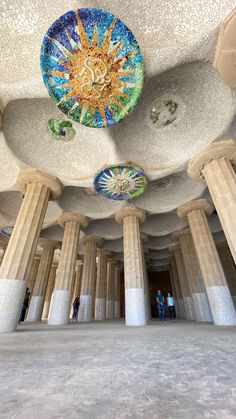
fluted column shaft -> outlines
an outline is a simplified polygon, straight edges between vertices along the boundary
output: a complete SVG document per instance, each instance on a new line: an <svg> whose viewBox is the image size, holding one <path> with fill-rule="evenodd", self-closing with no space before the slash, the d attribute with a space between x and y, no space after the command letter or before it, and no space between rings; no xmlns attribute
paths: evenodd
<svg viewBox="0 0 236 419"><path fill-rule="evenodd" d="M105 320L106 316L106 296L107 288L106 290L107 284L107 252L102 250L100 250L98 256L97 277L96 285L95 298L95 320Z"/></svg>
<svg viewBox="0 0 236 419"><path fill-rule="evenodd" d="M45 300L44 304L42 317L44 318L48 318L48 316L50 305L52 295L55 283L56 274L57 270L57 265L52 265L50 270L48 282L45 296Z"/></svg>
<svg viewBox="0 0 236 419"><path fill-rule="evenodd" d="M35 283L29 308L27 319L29 321L40 321L42 317L43 308L46 290L47 286L55 248L56 248L55 242L48 241L43 245L43 249L38 269Z"/></svg>
<svg viewBox="0 0 236 419"><path fill-rule="evenodd" d="M34 257L31 268L29 275L28 281L27 285L31 294L31 298L32 296L32 295L36 279L39 266L40 261L40 257Z"/></svg>
<svg viewBox="0 0 236 419"><path fill-rule="evenodd" d="M176 294L178 302L178 306L179 312L178 314L180 318L186 318L185 306L184 305L183 297L180 285L177 268L176 263L174 255L171 259L171 268L173 277L174 287L175 285Z"/></svg>
<svg viewBox="0 0 236 419"><path fill-rule="evenodd" d="M180 318L179 300L177 294L176 287L172 267L170 264L169 269L169 275L172 291L173 296L175 301L175 308L176 316Z"/></svg>
<svg viewBox="0 0 236 419"><path fill-rule="evenodd" d="M0 268L0 332L11 332L15 330L17 326L29 274L46 211L50 196L53 200L61 194L62 186L59 181L55 178L42 172L30 169L26 169L20 173L16 182L25 195L12 233Z"/></svg>
<svg viewBox="0 0 236 419"><path fill-rule="evenodd" d="M208 298L211 309L213 320L216 325L236 325L236 315L234 306L223 270L209 226L205 212L201 209L196 209L188 212L187 216L193 239L196 252Z"/></svg>
<svg viewBox="0 0 236 419"><path fill-rule="evenodd" d="M113 260L109 259L108 258L107 269L107 283L106 302L106 319L113 319L114 315L114 281L115 267L115 263Z"/></svg>
<svg viewBox="0 0 236 419"><path fill-rule="evenodd" d="M83 263L78 263L77 265L75 277L74 288L72 301L73 299L73 302L76 297L80 297L81 288L82 278L83 267Z"/></svg>
<svg viewBox="0 0 236 419"><path fill-rule="evenodd" d="M228 246L226 242L217 248L218 252L222 265L226 278L232 297L235 305L236 307L236 271L232 256Z"/></svg>
<svg viewBox="0 0 236 419"><path fill-rule="evenodd" d="M177 268L181 291L183 296L184 305L185 309L186 317L189 320L195 320L195 314L189 284L187 279L187 275L181 250L177 248L174 252L175 259Z"/></svg>
<svg viewBox="0 0 236 419"><path fill-rule="evenodd" d="M120 318L120 290L121 272L121 268L120 266L116 264L115 266L114 279L114 317L116 318Z"/></svg>
<svg viewBox="0 0 236 419"><path fill-rule="evenodd" d="M207 296L202 278L201 272L198 261L193 241L191 235L190 230L188 234L182 235L179 239L183 258L189 282L192 298L194 310L196 317L196 321L203 321L212 322L212 316Z"/></svg>
<svg viewBox="0 0 236 419"><path fill-rule="evenodd" d="M96 261L97 249L98 241L92 238L85 242L84 265L82 277L81 292L80 299L79 318L78 316L79 321L87 322L92 321L93 311L93 296L96 274Z"/></svg>

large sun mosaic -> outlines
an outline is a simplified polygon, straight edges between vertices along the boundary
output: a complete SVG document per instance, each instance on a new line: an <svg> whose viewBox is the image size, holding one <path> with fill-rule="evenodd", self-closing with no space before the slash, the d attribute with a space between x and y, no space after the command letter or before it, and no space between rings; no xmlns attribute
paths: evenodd
<svg viewBox="0 0 236 419"><path fill-rule="evenodd" d="M101 195L106 198L114 200L130 200L137 197L145 192L148 184L148 180L141 168L127 165L119 165L106 168L97 174L94 180L94 187L97 193Z"/></svg>
<svg viewBox="0 0 236 419"><path fill-rule="evenodd" d="M44 82L52 99L61 110L70 118L84 125L97 128L115 125L129 114L134 108L142 91L144 71L143 59L137 42L133 34L123 22L111 14L99 9L87 8L68 12L52 24L44 38L41 53L41 66Z"/></svg>

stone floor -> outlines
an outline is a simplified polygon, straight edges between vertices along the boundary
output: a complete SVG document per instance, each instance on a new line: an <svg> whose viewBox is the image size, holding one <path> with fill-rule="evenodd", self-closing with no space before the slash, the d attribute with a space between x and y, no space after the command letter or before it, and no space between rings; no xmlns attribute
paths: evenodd
<svg viewBox="0 0 236 419"><path fill-rule="evenodd" d="M236 418L236 328L221 328L206 324L202 325L189 322L181 322L160 324L155 321L145 328L128 328L121 322L114 322L83 324L71 324L65 327L49 327L45 324L29 324L21 325L15 334L0 335L0 418L42 419L55 418L83 419L158 418L179 418L183 419L206 418L218 418L225 419Z"/></svg>

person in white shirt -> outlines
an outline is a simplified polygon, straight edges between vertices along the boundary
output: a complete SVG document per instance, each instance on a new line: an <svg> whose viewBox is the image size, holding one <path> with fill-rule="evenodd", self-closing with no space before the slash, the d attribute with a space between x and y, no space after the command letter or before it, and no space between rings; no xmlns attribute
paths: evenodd
<svg viewBox="0 0 236 419"><path fill-rule="evenodd" d="M175 304L174 297L169 293L168 292L167 299L167 304L169 312L170 320L171 321L175 321Z"/></svg>

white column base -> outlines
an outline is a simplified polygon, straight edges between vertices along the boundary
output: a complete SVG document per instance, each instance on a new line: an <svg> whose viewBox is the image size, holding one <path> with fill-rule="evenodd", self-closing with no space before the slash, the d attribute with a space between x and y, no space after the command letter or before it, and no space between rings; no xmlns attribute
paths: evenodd
<svg viewBox="0 0 236 419"><path fill-rule="evenodd" d="M106 303L106 319L113 319L114 317L114 301L112 300L107 300Z"/></svg>
<svg viewBox="0 0 236 419"><path fill-rule="evenodd" d="M114 318L119 319L120 317L120 301L114 301Z"/></svg>
<svg viewBox="0 0 236 419"><path fill-rule="evenodd" d="M195 315L193 305L192 298L190 297L183 297L184 304L186 315L187 320L195 320Z"/></svg>
<svg viewBox="0 0 236 419"><path fill-rule="evenodd" d="M68 290L55 290L53 293L50 306L48 318L48 325L64 325L68 324L69 320L70 307L71 299L71 292Z"/></svg>
<svg viewBox="0 0 236 419"><path fill-rule="evenodd" d="M49 310L50 306L50 302L49 301L45 301L44 304L42 318L47 319L48 317Z"/></svg>
<svg viewBox="0 0 236 419"><path fill-rule="evenodd" d="M203 322L212 322L213 320L210 307L209 305L208 298L205 292L203 293L193 293L192 295L192 299L195 313L196 317L196 321Z"/></svg>
<svg viewBox="0 0 236 419"><path fill-rule="evenodd" d="M80 295L80 303L78 319L81 322L91 322L93 313L92 306L93 300L92 295Z"/></svg>
<svg viewBox="0 0 236 419"><path fill-rule="evenodd" d="M228 286L216 286L214 287L210 287L206 288L206 290L208 297L213 319L215 325L224 326L232 326L236 325L236 314L234 305Z"/></svg>
<svg viewBox="0 0 236 419"><path fill-rule="evenodd" d="M95 301L95 320L97 320L104 321L106 317L106 299L104 298L96 298Z"/></svg>
<svg viewBox="0 0 236 419"><path fill-rule="evenodd" d="M147 322L146 317L146 313L145 302L144 291L141 287L141 289L137 288L129 288L125 290L125 307L126 325L129 326L142 326L146 325Z"/></svg>
<svg viewBox="0 0 236 419"><path fill-rule="evenodd" d="M8 279L0 279L0 333L6 333L15 331L17 327L24 298L26 289L26 282L22 280Z"/></svg>
<svg viewBox="0 0 236 419"><path fill-rule="evenodd" d="M44 302L44 297L42 296L32 296L30 303L30 304L27 317L27 321L38 322L40 322L41 321L43 308Z"/></svg>
<svg viewBox="0 0 236 419"><path fill-rule="evenodd" d="M186 319L186 315L184 303L183 299L179 299L178 301L179 307L179 313L180 311L179 315L181 319Z"/></svg>

